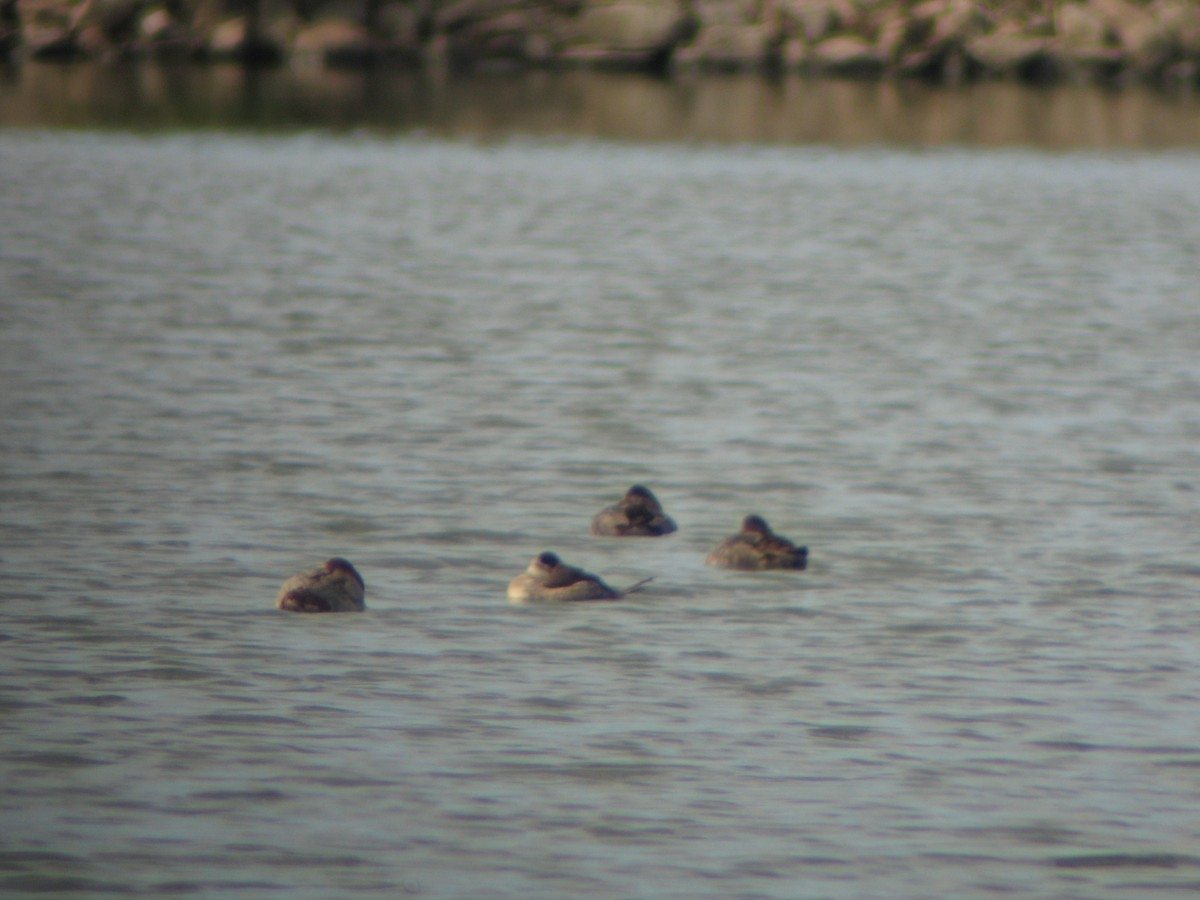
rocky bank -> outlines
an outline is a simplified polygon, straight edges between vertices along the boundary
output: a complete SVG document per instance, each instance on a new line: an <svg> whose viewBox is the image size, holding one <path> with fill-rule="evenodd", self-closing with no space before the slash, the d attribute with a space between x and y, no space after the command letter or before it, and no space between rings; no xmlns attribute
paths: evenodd
<svg viewBox="0 0 1200 900"><path fill-rule="evenodd" d="M1094 80L1113 82L1144 80L1164 84L1200 86L1200 0L711 0L239 0L0 0L0 54L16 60L124 57L331 65L393 65L459 68L592 66L629 68L665 73L696 69L826 73L867 77L919 77L949 82L1004 77L1031 81Z"/></svg>

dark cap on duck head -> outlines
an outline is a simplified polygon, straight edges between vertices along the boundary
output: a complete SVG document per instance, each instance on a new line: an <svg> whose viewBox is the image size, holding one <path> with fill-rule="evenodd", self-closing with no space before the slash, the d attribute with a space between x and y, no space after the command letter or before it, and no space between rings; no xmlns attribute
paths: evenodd
<svg viewBox="0 0 1200 900"><path fill-rule="evenodd" d="M749 515L744 518L741 530L746 533L770 534L771 531L766 521L761 516L755 515Z"/></svg>

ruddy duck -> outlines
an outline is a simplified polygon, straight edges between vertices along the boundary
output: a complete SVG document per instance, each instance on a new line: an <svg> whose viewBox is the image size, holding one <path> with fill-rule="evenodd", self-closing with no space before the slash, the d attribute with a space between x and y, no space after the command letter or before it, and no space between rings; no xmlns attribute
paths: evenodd
<svg viewBox="0 0 1200 900"><path fill-rule="evenodd" d="M641 485L634 485L617 504L608 507L596 515L591 524L591 534L605 536L660 536L677 531L677 526L673 519L666 515L662 507L650 490Z"/></svg>
<svg viewBox="0 0 1200 900"><path fill-rule="evenodd" d="M743 570L782 569L802 570L807 567L808 547L798 547L790 541L775 534L763 518L756 515L749 515L743 521L741 531L723 541L709 553L706 561L708 565Z"/></svg>
<svg viewBox="0 0 1200 900"><path fill-rule="evenodd" d="M295 575L284 582L279 591L276 601L277 609L300 612L344 612L361 611L365 609L365 584L361 576L352 564L343 558L331 558L322 565L310 571Z"/></svg>
<svg viewBox="0 0 1200 900"><path fill-rule="evenodd" d="M534 557L524 573L519 574L509 584L507 594L509 602L516 604L543 602L569 602L619 599L639 589L652 579L647 578L624 591L616 591L597 576L563 563L555 553L544 552Z"/></svg>

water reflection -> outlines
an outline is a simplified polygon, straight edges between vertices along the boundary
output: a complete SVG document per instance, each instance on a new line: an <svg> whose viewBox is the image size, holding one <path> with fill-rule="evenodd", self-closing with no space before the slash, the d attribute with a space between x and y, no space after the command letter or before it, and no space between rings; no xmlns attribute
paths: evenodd
<svg viewBox="0 0 1200 900"><path fill-rule="evenodd" d="M439 78L416 72L328 70L320 67L256 71L224 66L98 65L30 65L12 71L0 89L0 123L9 126L130 128L375 129L387 131L425 130L439 135L483 139L519 134L585 136L611 139L797 143L1002 146L1025 145L1051 149L1200 147L1200 97L1185 93L1173 95L1135 87L1115 91L1086 85L1037 88L1005 83L984 83L953 90L914 82L885 83L789 78L770 80L754 75L658 80L639 75L587 72L511 73Z"/></svg>

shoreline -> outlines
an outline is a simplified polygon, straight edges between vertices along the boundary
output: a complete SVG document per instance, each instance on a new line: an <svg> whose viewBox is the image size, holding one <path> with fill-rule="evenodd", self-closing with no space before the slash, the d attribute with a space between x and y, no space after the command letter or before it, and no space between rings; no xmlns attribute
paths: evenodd
<svg viewBox="0 0 1200 900"><path fill-rule="evenodd" d="M178 0L164 4L138 0L0 0L0 58L16 65L25 60L54 61L137 59L254 65L302 64L331 68L381 67L460 72L586 69L636 71L665 76L720 72L826 75L888 81L912 78L946 85L1001 79L1031 84L1075 83L1144 84L1183 89L1200 87L1200 5L1190 0L1085 0L1049 3L1031 0L766 0L751 5L729 0L430 0L412 3L371 0L336 7L312 3L248 0L235 15L216 0Z"/></svg>
<svg viewBox="0 0 1200 900"><path fill-rule="evenodd" d="M979 81L952 87L912 79L891 81L788 75L768 78L749 72L666 78L591 69L448 73L378 67L332 69L300 65L262 66L173 64L135 60L118 62L28 63L0 83L0 128L194 132L313 133L421 137L489 143L531 139L764 146L1036 149L1040 151L1187 151L1200 150L1200 93L1133 84L1119 90L1092 84L1029 85L1005 80Z"/></svg>

